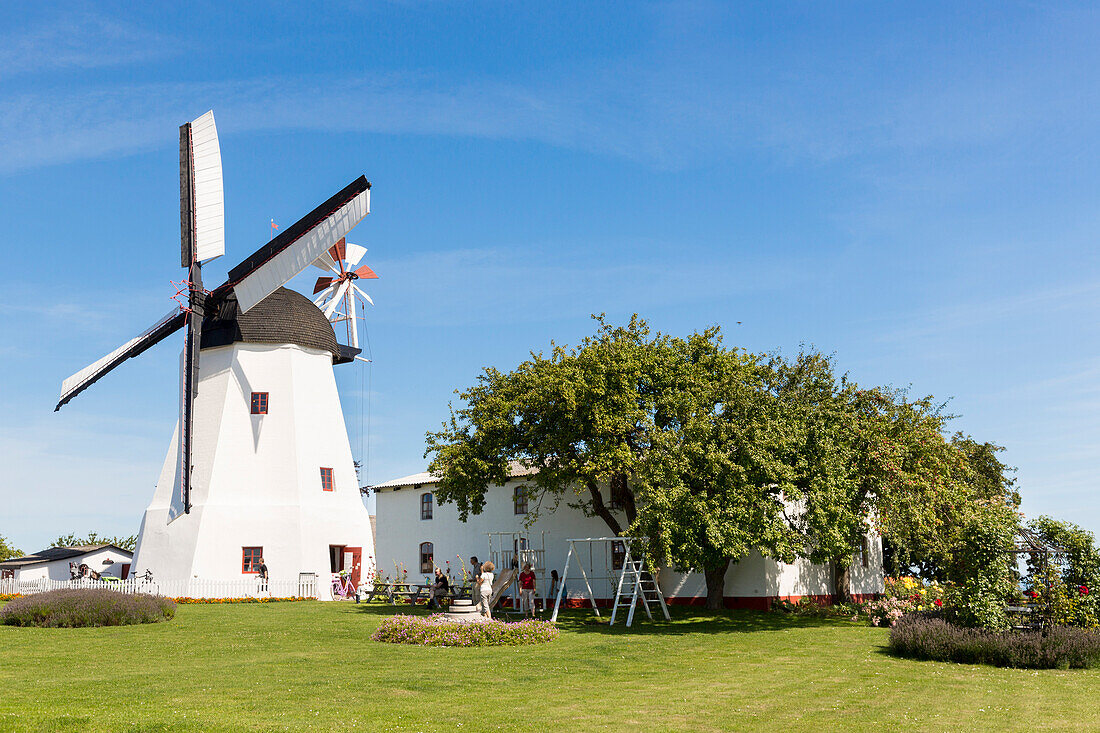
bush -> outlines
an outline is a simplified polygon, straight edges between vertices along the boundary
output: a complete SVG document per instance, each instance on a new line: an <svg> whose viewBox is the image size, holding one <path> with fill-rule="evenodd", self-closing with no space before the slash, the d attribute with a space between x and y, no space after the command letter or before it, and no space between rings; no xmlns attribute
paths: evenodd
<svg viewBox="0 0 1100 733"><path fill-rule="evenodd" d="M30 595L15 599L0 610L0 623L17 626L58 627L83 627L116 626L164 621L174 617L176 604L170 599L159 596L125 594L109 590L97 589L77 589L73 590L58 590Z"/></svg>
<svg viewBox="0 0 1100 733"><path fill-rule="evenodd" d="M1100 666L1100 634L1070 627L1053 627L1044 634L1038 631L998 632L955 626L942 619L920 614L910 614L899 620L892 628L889 639L890 650L901 656L917 659L1022 668L1049 669L1087 668Z"/></svg>
<svg viewBox="0 0 1100 733"><path fill-rule="evenodd" d="M466 647L483 646L514 646L549 642L557 639L560 631L549 621L529 620L517 622L504 622L497 620L490 620L463 622L447 619L444 614L434 614L428 617L405 615L398 615L385 619L371 637L374 641L431 646Z"/></svg>

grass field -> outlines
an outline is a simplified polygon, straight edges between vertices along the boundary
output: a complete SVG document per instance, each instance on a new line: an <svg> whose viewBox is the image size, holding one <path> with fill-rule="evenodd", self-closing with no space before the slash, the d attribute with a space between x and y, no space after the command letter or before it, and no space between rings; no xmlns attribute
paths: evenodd
<svg viewBox="0 0 1100 733"><path fill-rule="evenodd" d="M1100 729L1100 671L1022 671L900 660L883 653L886 631L849 623L746 612L709 615L677 609L672 624L645 622L631 631L590 625L588 613L571 612L559 641L535 647L466 649L405 647L371 642L369 635L391 607L306 602L266 605L180 606L175 620L155 625L93 629L31 629L0 627L0 730L132 731L287 730L449 731L804 730L989 730Z"/></svg>

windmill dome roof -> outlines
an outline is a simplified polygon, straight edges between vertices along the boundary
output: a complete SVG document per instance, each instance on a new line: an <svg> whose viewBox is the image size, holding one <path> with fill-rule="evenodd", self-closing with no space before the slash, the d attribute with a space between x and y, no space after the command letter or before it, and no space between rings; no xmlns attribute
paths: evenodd
<svg viewBox="0 0 1100 733"><path fill-rule="evenodd" d="M235 342L256 343L291 344L330 352L336 360L341 354L332 326L321 310L302 294L281 287L245 313L240 313L235 295L231 294L217 306L216 311L204 317L201 348L229 345Z"/></svg>

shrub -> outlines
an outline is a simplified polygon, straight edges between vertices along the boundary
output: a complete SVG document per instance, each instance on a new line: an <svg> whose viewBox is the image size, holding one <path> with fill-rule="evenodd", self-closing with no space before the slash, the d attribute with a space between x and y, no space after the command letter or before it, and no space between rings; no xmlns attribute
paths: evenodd
<svg viewBox="0 0 1100 733"><path fill-rule="evenodd" d="M918 659L1022 668L1048 669L1086 668L1100 666L1100 634L1070 627L1053 627L1045 633L1034 631L1015 631L999 632L955 626L942 619L920 614L910 614L899 620L890 631L889 645L892 651L901 656Z"/></svg>
<svg viewBox="0 0 1100 733"><path fill-rule="evenodd" d="M514 646L549 642L557 639L560 631L549 621L527 620L516 622L504 622L497 620L490 620L463 622L447 619L444 614L434 614L428 617L405 615L398 615L385 619L371 637L374 641L431 646L466 647L481 646Z"/></svg>
<svg viewBox="0 0 1100 733"><path fill-rule="evenodd" d="M30 595L15 599L0 610L0 623L18 626L61 627L84 627L115 626L158 622L173 618L177 605L170 599L158 596L124 594L109 590L95 589L76 589L72 590L58 590Z"/></svg>

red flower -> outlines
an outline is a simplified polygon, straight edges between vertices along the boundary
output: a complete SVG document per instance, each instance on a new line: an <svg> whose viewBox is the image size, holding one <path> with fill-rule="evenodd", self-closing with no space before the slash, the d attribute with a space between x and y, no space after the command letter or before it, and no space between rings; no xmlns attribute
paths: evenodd
<svg viewBox="0 0 1100 733"><path fill-rule="evenodd" d="M942 607L943 603L942 599L935 599L933 604L937 607Z"/></svg>
<svg viewBox="0 0 1100 733"><path fill-rule="evenodd" d="M1039 594L1035 590L1031 590L1026 593L1026 595L1029 595L1032 599L1037 598Z"/></svg>
<svg viewBox="0 0 1100 733"><path fill-rule="evenodd" d="M1085 596L1089 594L1089 590L1087 586L1083 585L1082 585L1080 586L1079 587L1079 593L1081 596Z"/></svg>

